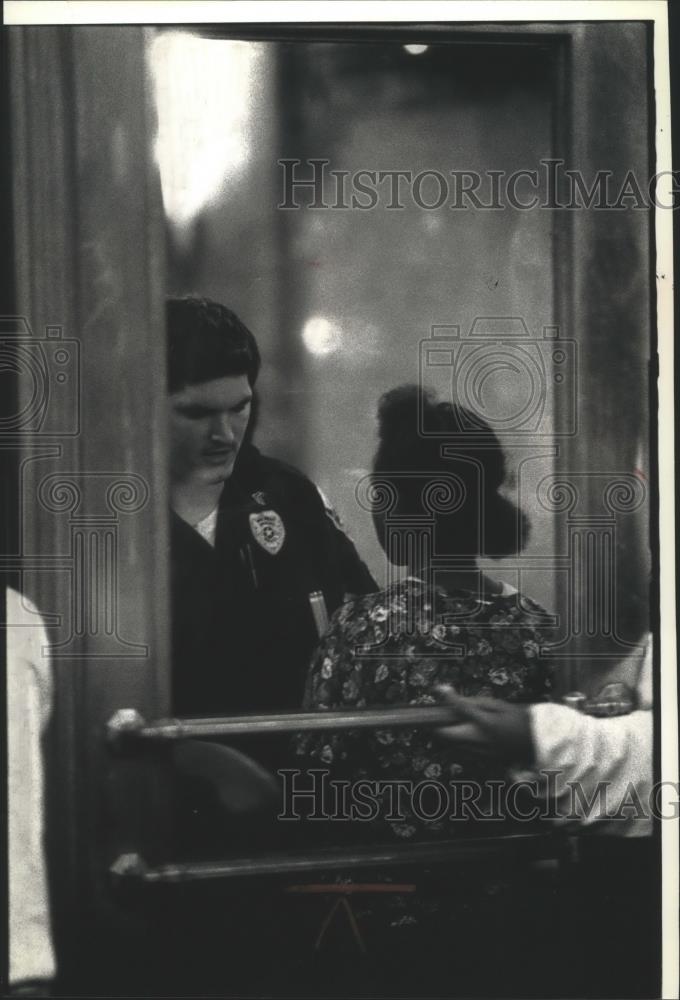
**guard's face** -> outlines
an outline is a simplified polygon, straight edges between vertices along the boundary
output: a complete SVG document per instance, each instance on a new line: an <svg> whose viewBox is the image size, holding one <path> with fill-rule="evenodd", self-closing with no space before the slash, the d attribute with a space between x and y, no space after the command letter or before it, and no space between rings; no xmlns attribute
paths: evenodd
<svg viewBox="0 0 680 1000"><path fill-rule="evenodd" d="M252 396L252 392L246 375L224 377L188 386L170 395L170 475L172 483L189 483L193 481L198 485L210 485L225 481L231 474L248 425Z"/></svg>

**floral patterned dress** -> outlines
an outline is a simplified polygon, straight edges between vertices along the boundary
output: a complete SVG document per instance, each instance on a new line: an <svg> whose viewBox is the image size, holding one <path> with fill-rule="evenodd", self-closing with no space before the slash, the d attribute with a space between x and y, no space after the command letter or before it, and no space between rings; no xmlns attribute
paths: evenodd
<svg viewBox="0 0 680 1000"><path fill-rule="evenodd" d="M533 702L550 698L551 676L541 653L551 619L537 603L506 586L501 594L482 596L465 591L449 593L410 576L390 589L358 598L338 608L313 659L307 681L304 709L314 711L436 703L433 688L440 684L450 685L461 695L484 695L516 702ZM405 779L414 783L429 780L446 784L467 779L481 782L494 776L487 765L437 740L427 728L300 735L296 741L296 753L305 767L327 768L333 778L360 780ZM389 829L399 839L450 837L458 832L448 820L423 821L408 810L405 819L377 821L382 833Z"/></svg>
<svg viewBox="0 0 680 1000"><path fill-rule="evenodd" d="M540 652L552 620L535 602L506 587L499 596L481 596L464 591L449 593L411 577L384 591L355 599L337 610L310 667L304 702L305 710L324 711L369 707L430 704L436 701L433 690L438 683L452 685L460 695L485 695L522 703L548 699L551 688L549 672ZM358 893L350 897L353 917L365 954L354 954L352 968L361 959L377 971L386 995L524 995L504 992L512 981L520 982L559 935L546 916L554 907L554 887L535 883L523 865L501 851L475 857L463 853L438 864L423 863L316 874L314 880ZM352 782L392 780L440 785L472 780L479 788L494 775L488 765L435 738L429 729L397 729L300 734L294 741L299 768L327 769L331 780ZM326 835L334 845L392 840L405 845L518 832L505 823L451 822L451 814L429 820L407 797L400 802L401 813L394 819L389 793L374 818L356 823L308 824L315 844ZM358 985L364 990L368 978L364 965L356 965ZM477 803L486 814L489 803Z"/></svg>

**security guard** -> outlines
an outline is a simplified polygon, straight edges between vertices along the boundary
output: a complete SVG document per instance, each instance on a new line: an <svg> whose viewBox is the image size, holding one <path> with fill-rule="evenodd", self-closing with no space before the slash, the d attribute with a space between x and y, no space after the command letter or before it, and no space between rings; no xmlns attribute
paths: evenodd
<svg viewBox="0 0 680 1000"><path fill-rule="evenodd" d="M191 297L167 301L169 357L171 540L173 640L173 708L177 715L212 715L299 709L309 660L328 617L347 595L370 592L378 588L350 541L336 523L316 487L298 470L260 453L247 439L253 389L261 361L254 337L232 312L216 302Z"/></svg>

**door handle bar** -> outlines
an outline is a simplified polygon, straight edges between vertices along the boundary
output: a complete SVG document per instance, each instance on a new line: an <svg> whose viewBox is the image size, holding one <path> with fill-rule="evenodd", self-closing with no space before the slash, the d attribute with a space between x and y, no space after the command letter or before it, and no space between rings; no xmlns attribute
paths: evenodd
<svg viewBox="0 0 680 1000"><path fill-rule="evenodd" d="M159 885L206 881L226 881L247 877L253 878L300 875L331 871L352 871L357 869L449 863L457 861L466 862L490 857L532 861L561 860L565 850L565 839L559 834L550 832L478 838L467 837L433 844L381 845L361 848L325 849L301 853L271 853L258 857L237 857L220 861L173 863L150 867L138 853L121 854L109 867L109 874L116 883Z"/></svg>
<svg viewBox="0 0 680 1000"><path fill-rule="evenodd" d="M217 739L245 735L277 735L365 729L439 727L453 724L458 719L454 706L440 705L410 706L388 709L366 709L320 712L305 712L208 718L167 718L148 723L135 709L119 709L107 723L107 737L109 744L115 747L137 743L165 743L188 739Z"/></svg>

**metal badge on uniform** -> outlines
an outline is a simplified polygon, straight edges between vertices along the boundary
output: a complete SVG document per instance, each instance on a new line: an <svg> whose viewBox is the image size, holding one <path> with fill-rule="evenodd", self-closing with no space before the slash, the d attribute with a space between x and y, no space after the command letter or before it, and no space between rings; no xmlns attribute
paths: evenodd
<svg viewBox="0 0 680 1000"><path fill-rule="evenodd" d="M272 510L249 514L249 520L253 537L270 554L275 555L279 553L283 545L286 534L284 525L279 514Z"/></svg>

